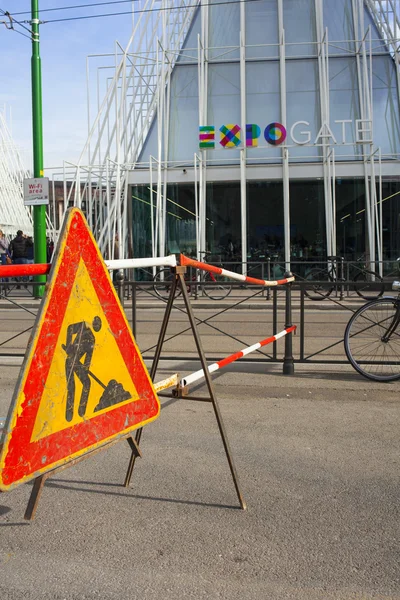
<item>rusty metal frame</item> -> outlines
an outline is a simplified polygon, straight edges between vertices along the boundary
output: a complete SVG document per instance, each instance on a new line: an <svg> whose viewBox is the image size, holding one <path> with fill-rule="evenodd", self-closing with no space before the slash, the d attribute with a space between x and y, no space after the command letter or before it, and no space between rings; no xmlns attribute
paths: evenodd
<svg viewBox="0 0 400 600"><path fill-rule="evenodd" d="M124 439L128 441L131 451L136 457L141 457L142 455L139 447L132 435L132 431L125 436L113 440L97 449L91 451L80 457L74 459L56 468L41 475L35 479L26 510L23 518L30 521L34 519L40 498L42 492L46 481L49 477L84 460L93 456L99 452L108 448Z"/></svg>
<svg viewBox="0 0 400 600"><path fill-rule="evenodd" d="M236 492L241 509L246 510L246 505L240 487L238 475L233 459L221 412L218 403L202 345L200 336L197 327L196 319L192 309L184 277L187 268L183 266L178 266L171 269L175 277L173 278L164 316L155 353L150 374L153 381L157 370L174 301L177 287L180 288L186 309L196 346L202 367L204 371L206 383L210 398L194 397L186 398L184 393L188 390L180 389L176 390L172 395L162 394L163 397L180 397L184 399L189 399L193 401L211 402L213 406L215 416L234 484ZM125 486L129 487L136 459L136 454L132 452L125 480ZM136 433L135 439L138 445L141 439L143 428L139 428Z"/></svg>

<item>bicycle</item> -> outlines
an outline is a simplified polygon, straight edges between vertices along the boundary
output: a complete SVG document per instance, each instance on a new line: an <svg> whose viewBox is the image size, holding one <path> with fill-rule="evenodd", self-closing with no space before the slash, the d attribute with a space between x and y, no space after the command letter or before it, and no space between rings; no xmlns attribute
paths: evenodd
<svg viewBox="0 0 400 600"><path fill-rule="evenodd" d="M343 284L346 280L343 276L343 272L339 274L338 262L342 263L343 258L336 256L327 256L329 264L328 268L313 268L305 275L305 280L310 282L315 281L316 283L309 289L305 288L305 295L312 300L323 300L329 297L333 290L338 288L337 283ZM354 289L359 296L366 300L370 300L378 298L384 293L384 284L383 279L379 274L360 265L356 267L357 271L356 275L351 279L355 285ZM335 285L322 285L323 282L334 284ZM365 285L360 285L363 281Z"/></svg>
<svg viewBox="0 0 400 600"><path fill-rule="evenodd" d="M199 271L200 291L211 300L221 300L225 298L231 293L232 285L227 281L226 277L207 271L199 270L195 271ZM153 288L155 292L161 299L165 300L169 297L173 276L169 268L161 268L155 275L153 279L154 284ZM187 285L188 292L191 293L191 282L197 285L198 277L197 273L190 278L185 274L185 281ZM175 298L181 294L181 289L177 288Z"/></svg>
<svg viewBox="0 0 400 600"><path fill-rule="evenodd" d="M400 333L398 329L400 321L400 281L394 281L391 288L399 293L397 297L385 297L368 302L354 313L347 324L344 337L344 345L347 358L355 370L365 377L373 381L388 382L400 379Z"/></svg>

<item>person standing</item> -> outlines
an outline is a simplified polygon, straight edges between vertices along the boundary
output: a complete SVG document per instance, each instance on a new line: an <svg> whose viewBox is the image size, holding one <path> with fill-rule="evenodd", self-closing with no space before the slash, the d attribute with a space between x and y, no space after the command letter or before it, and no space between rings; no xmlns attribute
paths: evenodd
<svg viewBox="0 0 400 600"><path fill-rule="evenodd" d="M10 242L9 248L12 258L14 264L28 264L28 248L32 247L33 243L32 238L27 236L23 234L22 230L18 230L15 238Z"/></svg>
<svg viewBox="0 0 400 600"><path fill-rule="evenodd" d="M7 264L7 258L9 258L9 243L2 230L0 230L0 267ZM4 291L7 292L7 284L9 280L8 278L0 278L0 283L5 282Z"/></svg>
<svg viewBox="0 0 400 600"><path fill-rule="evenodd" d="M0 230L0 264L3 265L7 264L7 256L9 256L9 244L2 230Z"/></svg>
<svg viewBox="0 0 400 600"><path fill-rule="evenodd" d="M27 245L27 264L34 264L34 249L33 242L31 245ZM27 239L29 239L28 237Z"/></svg>
<svg viewBox="0 0 400 600"><path fill-rule="evenodd" d="M32 247L33 243L32 238L27 236L23 234L22 230L18 230L15 238L10 242L9 249L11 253L12 259L14 264L28 264L28 249ZM17 281L20 281L20 278L17 278ZM17 289L20 287L17 285ZM28 278L23 278L26 280Z"/></svg>

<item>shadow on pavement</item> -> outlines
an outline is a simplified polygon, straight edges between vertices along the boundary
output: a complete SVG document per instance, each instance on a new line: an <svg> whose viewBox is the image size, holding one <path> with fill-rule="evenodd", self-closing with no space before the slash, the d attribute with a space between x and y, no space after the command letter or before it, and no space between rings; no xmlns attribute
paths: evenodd
<svg viewBox="0 0 400 600"><path fill-rule="evenodd" d="M7 506L1 505L0 506L0 516L2 516L6 514L11 511L11 508Z"/></svg>
<svg viewBox="0 0 400 600"><path fill-rule="evenodd" d="M125 493L124 492L108 491L81 487L82 485L95 485L113 487L122 487L121 484L100 483L72 480L68 480L54 479L56 480L46 482L46 487L50 487L58 489L64 489L70 491L76 491L121 497L126 497L141 500L149 500L159 502L190 505L216 508L241 510L240 505L230 505L177 499L171 498L157 497ZM65 483L74 484L80 484L80 486L76 487L69 485L65 485Z"/></svg>

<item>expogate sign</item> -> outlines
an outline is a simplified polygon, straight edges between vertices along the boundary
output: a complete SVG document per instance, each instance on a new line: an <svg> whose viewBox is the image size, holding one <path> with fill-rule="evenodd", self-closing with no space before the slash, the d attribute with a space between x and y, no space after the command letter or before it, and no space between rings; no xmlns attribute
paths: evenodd
<svg viewBox="0 0 400 600"><path fill-rule="evenodd" d="M314 140L311 131L309 121L297 121L291 125L289 132L290 141L295 145L320 145L328 142L335 144L354 144L353 140L347 141L350 131L357 144L372 143L372 120L358 119L354 121L349 119L334 120L334 123L340 125L341 131L340 138L334 134L329 124L324 121ZM256 124L247 124L243 130L238 124L226 124L219 127L219 143L218 148L258 147L263 137L267 143L273 146L278 146L284 143L288 136L288 132L285 126L278 122L273 122L263 128ZM216 149L216 129L214 125L199 126L199 149Z"/></svg>

